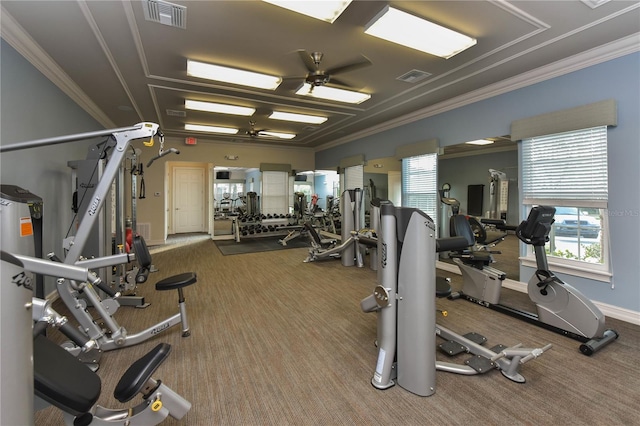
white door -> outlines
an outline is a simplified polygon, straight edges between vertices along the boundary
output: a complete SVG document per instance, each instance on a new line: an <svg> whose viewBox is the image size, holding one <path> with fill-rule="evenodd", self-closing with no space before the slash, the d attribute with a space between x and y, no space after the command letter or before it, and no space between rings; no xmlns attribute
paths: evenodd
<svg viewBox="0 0 640 426"><path fill-rule="evenodd" d="M205 203L204 180L204 169L200 168L182 167L174 167L173 198L173 229L174 233L204 232L204 207Z"/></svg>

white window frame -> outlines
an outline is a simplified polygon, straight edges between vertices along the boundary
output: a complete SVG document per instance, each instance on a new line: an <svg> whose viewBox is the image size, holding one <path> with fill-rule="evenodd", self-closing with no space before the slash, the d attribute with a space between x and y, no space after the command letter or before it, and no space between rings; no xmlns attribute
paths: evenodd
<svg viewBox="0 0 640 426"><path fill-rule="evenodd" d="M610 257L609 224L607 210L607 201L608 195L606 145L607 127L603 126L594 128L530 138L523 140L522 151L522 167L523 217L527 217L532 205L547 205L557 207L600 208L602 213L600 223L601 264L573 259L562 258L548 254L548 264L557 272L609 283L612 275ZM588 133L595 130L595 140L600 142L600 152L596 146L592 158L579 158L573 154L582 151L574 149L577 143L587 147L589 142L580 142L581 138L588 139ZM557 155L547 156L543 148L532 154L531 148L535 150L534 144L547 144L552 145L557 142L561 148L571 145L569 150L557 152ZM587 179L578 178L574 180L562 176L579 163L583 164L582 169L591 171ZM523 266L536 268L535 255L532 246L528 246L525 256L520 258ZM546 185L541 179L548 181L552 185ZM538 180L541 184L536 186L536 173ZM580 168L574 168L576 173L581 172ZM536 156L535 161L530 158ZM597 173L591 172L598 169Z"/></svg>

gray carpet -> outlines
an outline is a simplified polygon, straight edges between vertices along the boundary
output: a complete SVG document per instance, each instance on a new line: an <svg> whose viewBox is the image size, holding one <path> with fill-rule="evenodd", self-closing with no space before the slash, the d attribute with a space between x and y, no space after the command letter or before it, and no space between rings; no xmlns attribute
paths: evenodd
<svg viewBox="0 0 640 426"><path fill-rule="evenodd" d="M216 246L224 256L231 255L252 253L265 252L277 250L282 250L296 248L311 248L308 238L305 236L301 236L292 240L288 241L286 247L277 242L282 236L280 237L264 237L242 238L240 242L233 240L223 240L215 241Z"/></svg>
<svg viewBox="0 0 640 426"><path fill-rule="evenodd" d="M488 337L487 347L497 344L535 346L553 343L553 348L521 368L526 384L512 383L496 371L473 377L437 372L436 394L425 399L396 386L382 392L371 385L377 358L376 340L377 314L361 312L359 301L372 293L376 283L376 273L368 268L344 267L338 262L302 262L301 250L274 251L242 256L223 256L209 239L154 255L153 262L159 269L138 291L151 304L147 309L121 308L115 313L116 320L132 334L153 325L178 311L176 292L156 292L153 283L173 274L194 270L198 275L198 282L184 290L192 335L183 339L178 326L167 330L150 340L133 347L104 352L99 372L103 386L99 403L110 408L140 402L140 397L124 405L113 398L113 390L126 367L161 341L172 345L173 351L154 376L194 404L182 422L167 418L165 426L221 426L428 425L598 425L617 426L637 424L640 417L640 327L611 319L606 322L621 334L616 342L589 358L579 353L578 342L466 301L438 299L437 308L448 311L448 316L437 315L440 324L461 334L473 331ZM50 408L36 412L35 426L57 426L63 424L59 410ZM504 289L505 303L516 305L518 300L528 301L527 295ZM453 361L438 351L437 359L460 363L469 355L460 355ZM454 290L461 287L460 276L452 276ZM62 313L65 309L56 302L54 308Z"/></svg>

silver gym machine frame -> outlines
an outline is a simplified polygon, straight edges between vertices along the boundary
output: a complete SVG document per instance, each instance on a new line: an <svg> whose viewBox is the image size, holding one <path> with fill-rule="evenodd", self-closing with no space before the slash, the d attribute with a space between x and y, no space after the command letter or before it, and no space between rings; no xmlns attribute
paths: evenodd
<svg viewBox="0 0 640 426"><path fill-rule="evenodd" d="M88 206L79 224L75 236L65 239L64 244L68 252L62 262L69 265L80 264L91 267L113 266L132 260L136 257L132 254L115 255L93 260L82 260L83 250L102 209L112 184L118 173L132 141L143 139L146 146L153 146L153 137L159 135L161 144L160 153L152 161L176 150L163 150L162 143L163 138L157 123L143 122L133 126L43 139L13 144L0 147L0 152L5 152L107 136L115 140L112 154L103 171L102 177L97 183ZM181 298L178 313L144 330L134 334L128 334L126 329L118 324L112 316L119 306L117 299L120 295L109 290L104 284L100 288L112 297L102 300L91 282L80 282L72 279L58 280L57 290L60 297L80 324L81 330L98 343L99 349L97 354L85 354L90 361L96 361L100 355L99 351L105 351L138 344L182 322L183 336L188 336L189 332L183 298ZM94 308L108 330L107 334L94 320L87 310L87 303ZM77 297L81 291L86 301ZM50 259L56 259L55 254L49 254Z"/></svg>
<svg viewBox="0 0 640 426"><path fill-rule="evenodd" d="M435 263L437 251L454 249L460 245L460 238L436 239L436 226L431 218L418 209L385 204L381 206L381 229L378 234L380 258L380 281L371 295L361 301L361 309L365 312L377 312L378 329L377 336L378 354L375 371L371 383L378 389L386 389L397 384L418 396L430 396L436 392L436 370L465 375L475 375L498 369L508 379L520 383L526 381L519 371L521 365L539 356L552 345L541 348L523 348L520 344L510 347L501 346L496 350L487 348L446 328L436 324L436 268ZM474 367L470 361L466 366L435 360L436 335L462 347L464 351L483 358L482 364Z"/></svg>

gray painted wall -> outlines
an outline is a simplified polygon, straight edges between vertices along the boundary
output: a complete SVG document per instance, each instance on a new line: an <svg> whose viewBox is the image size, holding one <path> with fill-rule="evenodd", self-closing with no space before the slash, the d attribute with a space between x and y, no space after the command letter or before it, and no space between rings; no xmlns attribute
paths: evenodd
<svg viewBox="0 0 640 426"><path fill-rule="evenodd" d="M316 168L328 168L334 166L344 157L364 153L367 159L378 158L394 155L396 146L437 138L441 146L455 145L469 140L509 134L511 121L545 113L574 107L608 99L616 99L618 110L618 126L610 128L608 134L610 240L613 277L612 284L569 276L561 276L592 299L613 306L640 312L640 265L637 246L640 239L640 77L640 52L628 55L453 110L346 144L316 152ZM521 268L521 277L531 276L532 269Z"/></svg>
<svg viewBox="0 0 640 426"><path fill-rule="evenodd" d="M0 74L1 110L0 143L4 145L18 142L99 130L104 128L54 85L2 39L0 46ZM43 248L45 253L54 252L63 258L62 241L73 221L71 206L71 173L66 161L86 158L90 142L84 141L3 153L0 156L0 181L4 184L17 185L43 198L43 225L44 229ZM52 292L55 280L48 277L45 281L45 293Z"/></svg>

